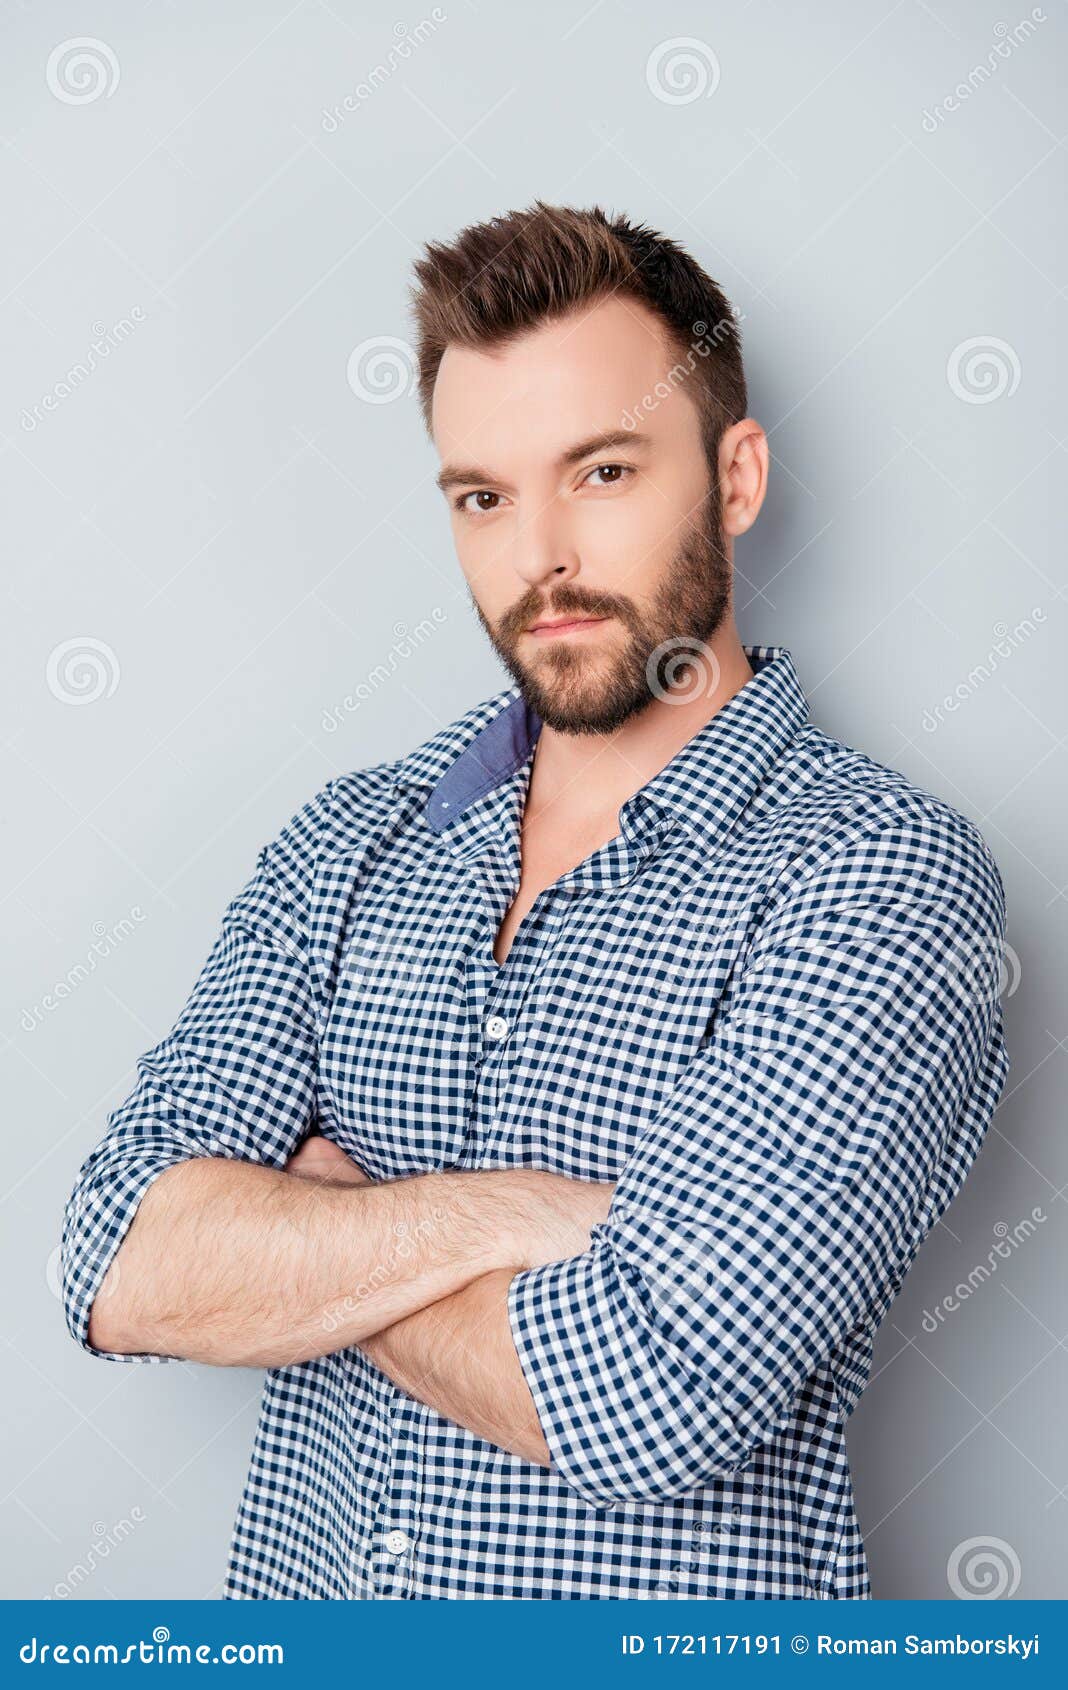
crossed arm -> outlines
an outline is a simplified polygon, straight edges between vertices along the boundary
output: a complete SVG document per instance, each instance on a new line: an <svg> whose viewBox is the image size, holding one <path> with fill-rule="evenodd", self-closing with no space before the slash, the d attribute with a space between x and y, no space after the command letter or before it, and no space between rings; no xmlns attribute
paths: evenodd
<svg viewBox="0 0 1068 1690"><path fill-rule="evenodd" d="M398 1322L362 1342L360 1347L401 1389L482 1438L530 1461L550 1466L549 1452L511 1335L507 1299L513 1268L482 1275L462 1289Z"/></svg>
<svg viewBox="0 0 1068 1690"><path fill-rule="evenodd" d="M550 1466L550 1455L510 1332L507 1300L511 1278L524 1264L518 1261L511 1266L481 1274L464 1287L360 1340L359 1348L404 1391L479 1436L529 1461ZM361 1169L330 1140L312 1136L287 1166L288 1171L316 1180L335 1179L354 1184L366 1182ZM594 1223L596 1206L603 1202L605 1213L613 1185L594 1186L589 1207L590 1194L577 1193L584 1207L579 1224ZM570 1203L572 1194L560 1193Z"/></svg>
<svg viewBox="0 0 1068 1690"><path fill-rule="evenodd" d="M613 1187L524 1169L420 1176L376 1185L330 1140L313 1135L282 1170L212 1158L194 1158L168 1171L149 1187L92 1306L88 1341L107 1354L152 1352L222 1365L284 1366L357 1343L403 1389L470 1430L527 1459L549 1465L548 1451L509 1330L507 1290L513 1274L587 1249L591 1227L606 1214Z"/></svg>
<svg viewBox="0 0 1068 1690"><path fill-rule="evenodd" d="M1008 1069L994 973L1004 931L1004 893L978 837L957 829L949 842L928 818L910 816L861 834L815 869L768 921L711 1033L643 1129L613 1187L522 1169L434 1174L371 1185L337 1148L315 1137L296 1153L314 1108L315 1020L298 928L272 900L269 929L259 932L261 881L238 902L176 1032L146 1058L141 1081L79 1178L65 1224L65 1300L72 1334L104 1355L174 1355L226 1365L286 1366L356 1344L407 1392L497 1445L552 1469L596 1508L679 1496L739 1467L788 1420L807 1381L852 1333L877 1326L922 1240L964 1179ZM285 1026L285 1084L279 1084L278 1028Z"/></svg>

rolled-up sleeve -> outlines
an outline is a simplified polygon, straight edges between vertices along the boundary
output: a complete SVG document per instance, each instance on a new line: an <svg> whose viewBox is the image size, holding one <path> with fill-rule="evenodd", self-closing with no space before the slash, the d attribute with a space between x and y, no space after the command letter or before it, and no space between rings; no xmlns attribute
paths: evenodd
<svg viewBox="0 0 1068 1690"><path fill-rule="evenodd" d="M225 910L218 935L185 1006L170 1033L137 1060L137 1081L131 1093L106 1119L104 1136L82 1165L64 1211L61 1250L64 1314L72 1337L90 1354L124 1362L171 1360L166 1356L110 1352L91 1345L87 1336L92 1305L148 1188L167 1168L194 1157L231 1158L282 1167L314 1122L317 1070L317 1028L302 885L309 878L316 827L330 794L328 787L296 815L276 841L260 850L253 875Z"/></svg>
<svg viewBox="0 0 1068 1690"><path fill-rule="evenodd" d="M938 813L890 823L849 843L795 881L760 927L704 1043L637 1143L618 1182L609 1214L584 1255L517 1274L508 1291L512 1334L555 1469L594 1507L675 1497L736 1470L786 1422L806 1381L859 1323L880 1321L923 1238L956 1193L980 1145L1008 1071L998 990L1005 929L1004 886L987 848L972 824Z"/></svg>

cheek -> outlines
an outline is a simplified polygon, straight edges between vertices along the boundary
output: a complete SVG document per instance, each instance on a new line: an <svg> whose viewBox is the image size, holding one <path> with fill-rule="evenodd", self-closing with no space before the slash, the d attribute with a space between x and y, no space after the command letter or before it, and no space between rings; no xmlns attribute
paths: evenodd
<svg viewBox="0 0 1068 1690"><path fill-rule="evenodd" d="M473 585L480 575L484 580L487 568L500 548L492 545L486 530L479 531L457 520L452 525L454 548L462 571L469 584Z"/></svg>
<svg viewBox="0 0 1068 1690"><path fill-rule="evenodd" d="M597 511L583 511L574 531L575 545L584 567L606 583L626 577L629 592L641 597L644 586L653 584L676 549L676 540L671 528L673 508L654 492L649 499L606 501Z"/></svg>
<svg viewBox="0 0 1068 1690"><path fill-rule="evenodd" d="M485 615L492 621L506 608L514 596L515 580L509 569L507 545L503 535L492 536L486 531L461 530L454 524L454 544L461 571L474 598Z"/></svg>

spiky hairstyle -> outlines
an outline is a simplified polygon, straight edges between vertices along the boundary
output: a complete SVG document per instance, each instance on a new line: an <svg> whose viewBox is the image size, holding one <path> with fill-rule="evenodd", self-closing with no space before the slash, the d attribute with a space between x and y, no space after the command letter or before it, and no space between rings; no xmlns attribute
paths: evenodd
<svg viewBox="0 0 1068 1690"><path fill-rule="evenodd" d="M616 294L637 299L661 319L677 370L692 376L692 391L700 414L706 455L714 469L721 432L748 413L738 320L722 291L693 258L673 240L623 217L609 218L599 206L582 210L535 201L532 206L467 227L450 243L428 242L414 269L417 284L410 290L416 331L419 401L428 433L431 428L433 392L442 356L450 343L473 348L497 348L540 325Z"/></svg>

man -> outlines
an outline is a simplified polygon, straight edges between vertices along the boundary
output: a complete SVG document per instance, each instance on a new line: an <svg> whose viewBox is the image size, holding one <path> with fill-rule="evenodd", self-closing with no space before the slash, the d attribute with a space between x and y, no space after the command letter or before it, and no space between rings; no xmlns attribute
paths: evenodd
<svg viewBox="0 0 1068 1690"><path fill-rule="evenodd" d="M979 831L950 806L814 727L788 649L740 644L732 608L733 543L758 517L768 474L767 438L748 411L736 322L719 289L676 244L625 220L538 203L426 249L415 294L420 392L474 608L515 682L398 760L332 779L261 852L173 1031L139 1061L139 1081L81 1171L64 1222L65 1294L70 1331L92 1353L124 1361L175 1358L268 1368L261 1420L231 1549L226 1597L868 1597L871 1589L847 1463L844 1425L868 1377L874 1333L916 1252L973 1162L1007 1074L997 979L1004 928L1003 884Z"/></svg>

